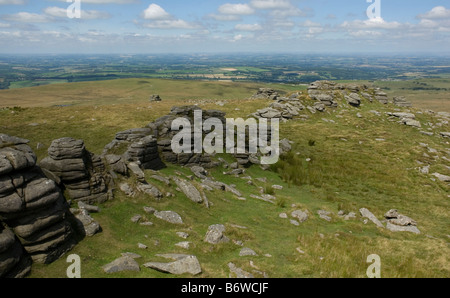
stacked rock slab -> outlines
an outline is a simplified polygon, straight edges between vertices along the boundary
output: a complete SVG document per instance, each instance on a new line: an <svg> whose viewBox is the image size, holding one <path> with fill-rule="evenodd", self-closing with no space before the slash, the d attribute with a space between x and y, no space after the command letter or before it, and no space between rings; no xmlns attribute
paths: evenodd
<svg viewBox="0 0 450 298"><path fill-rule="evenodd" d="M25 252L23 247L12 231L8 228L0 224L0 278L18 278L23 277L30 272L31 268L31 258Z"/></svg>
<svg viewBox="0 0 450 298"><path fill-rule="evenodd" d="M101 158L87 151L83 141L70 138L62 138L53 141L48 150L48 156L41 161L40 165L49 178L53 179L56 183L67 190L68 198L77 201L82 201L88 203L100 203L109 199L112 193L108 190L108 186L111 182L111 177L107 174L105 166Z"/></svg>
<svg viewBox="0 0 450 298"><path fill-rule="evenodd" d="M384 104L388 104L388 99L387 94L378 88L374 89L366 85L348 84L342 84L329 81L317 81L310 84L308 88L308 94L310 98L317 101L327 107L337 107L341 99L345 99L349 105L358 107L363 100L371 101L376 100Z"/></svg>
<svg viewBox="0 0 450 298"><path fill-rule="evenodd" d="M195 111L202 111L202 121L211 118L217 118L222 122L224 129L224 136L225 134L225 127L226 121L224 112L216 110L203 110L197 106L183 106L181 107L173 107L168 115L164 116L149 124L148 127L155 131L155 136L157 136L159 151L163 160L175 164L186 166L191 166L198 165L207 168L211 168L218 165L216 162L212 161L211 155L204 153L194 153L194 142L192 142L191 153L177 153L173 152L171 145L173 137L181 131L172 130L172 123L175 119L184 118L190 122L191 126L191 139L194 140L194 115ZM208 134L208 131L203 131L204 135Z"/></svg>
<svg viewBox="0 0 450 298"><path fill-rule="evenodd" d="M255 94L250 98L255 99L264 99L277 100L279 96L278 92L271 88L260 88L257 92L256 94Z"/></svg>
<svg viewBox="0 0 450 298"><path fill-rule="evenodd" d="M132 129L117 133L114 140L105 146L103 153L108 163L113 171L120 174L125 175L127 174L127 163L134 162L144 169L159 170L165 167L165 166L159 156L157 140L154 136L156 132L152 129L147 127L148 128L140 128Z"/></svg>
<svg viewBox="0 0 450 298"><path fill-rule="evenodd" d="M53 180L48 179L36 164L36 156L27 144L28 140L12 137L5 135L0 135L0 226L4 226L0 232L4 239L12 237L6 236L11 230L20 244L7 245L11 240L0 241L1 261L8 258L6 254L11 253L15 260L20 263L20 250L24 249L34 262L48 263L52 262L73 246L72 237L73 231L68 218L70 214L68 206L62 194L61 190ZM14 270L6 266L2 270ZM0 276L5 273L0 270Z"/></svg>

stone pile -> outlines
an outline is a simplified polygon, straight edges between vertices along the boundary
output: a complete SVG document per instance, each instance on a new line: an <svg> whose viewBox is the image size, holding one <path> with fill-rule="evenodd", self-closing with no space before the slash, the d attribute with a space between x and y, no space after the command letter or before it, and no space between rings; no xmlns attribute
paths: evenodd
<svg viewBox="0 0 450 298"><path fill-rule="evenodd" d="M37 157L28 145L28 140L1 134L0 139L0 276L21 276L28 271L27 268L18 268L24 265L29 266L29 262L23 259L30 257L34 262L47 263L54 261L73 246L73 230L69 218L71 216L68 205L65 200L61 190L53 180L47 178L42 171L36 164Z"/></svg>
<svg viewBox="0 0 450 298"><path fill-rule="evenodd" d="M308 94L310 98L319 102L328 107L337 107L340 100L344 99L349 104L356 107L360 106L362 100L367 100L371 102L375 99L383 103L388 103L387 95L379 89L370 89L367 85L345 84L341 84L329 81L317 81L310 84L308 88Z"/></svg>
<svg viewBox="0 0 450 298"><path fill-rule="evenodd" d="M48 156L41 161L40 165L48 177L67 190L68 198L77 201L82 201L88 203L99 203L104 202L112 197L112 193L108 186L112 183L111 176L107 173L105 165L100 157L91 153L86 149L83 141L70 138L62 138L53 141L48 150Z"/></svg>
<svg viewBox="0 0 450 298"><path fill-rule="evenodd" d="M257 93L252 96L251 99L265 99L276 100L279 98L279 94L274 89L270 88L260 88L257 92Z"/></svg>
<svg viewBox="0 0 450 298"><path fill-rule="evenodd" d="M224 112L216 110L202 110L199 106L191 106L173 107L168 115L164 116L149 124L148 127L152 129L158 141L157 142L161 156L163 160L171 163L190 167L191 166L199 165L205 168L211 168L216 166L219 164L213 161L210 155L205 153L174 153L171 147L172 138L180 132L175 130L175 131L171 128L173 120L180 118L186 118L191 124L192 136L192 140L194 140L193 133L194 135L194 111L202 111L202 121L212 117L219 119L222 123L224 128L224 137L225 135L225 129L226 121ZM208 131L204 131L205 135L209 133ZM192 141L192 152L194 145Z"/></svg>
<svg viewBox="0 0 450 298"><path fill-rule="evenodd" d="M305 109L305 106L301 103L299 99L283 97L278 99L268 107L257 111L250 115L258 119L263 118L270 119L274 118L278 118L284 120L289 120L299 115L301 111Z"/></svg>

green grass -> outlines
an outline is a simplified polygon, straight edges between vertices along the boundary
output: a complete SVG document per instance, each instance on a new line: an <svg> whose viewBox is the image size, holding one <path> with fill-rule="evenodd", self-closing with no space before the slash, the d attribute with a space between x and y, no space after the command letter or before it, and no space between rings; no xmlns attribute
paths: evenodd
<svg viewBox="0 0 450 298"><path fill-rule="evenodd" d="M420 142L428 144L444 156L449 145L438 135L439 131L450 130L448 126L433 129L434 137L425 136L416 129L389 121L384 113L395 108L375 103L365 103L361 108L343 107L312 115L308 121L294 120L280 125L281 136L294 141L293 150L267 172L254 165L246 170L244 176L253 176L253 185L247 184L247 180L224 174L225 168L211 169L210 175L228 184L234 184L246 200L239 200L231 194L217 190L205 193L212 204L210 208L193 203L173 187L148 179L164 192L173 192L175 196L157 202L143 195L129 199L116 190L114 199L101 205L102 212L92 215L104 229L101 233L84 239L70 252L81 255L82 277L174 277L141 266L141 272L107 275L100 268L128 251L140 254L139 265L151 261L167 261L154 256L158 253L190 253L198 256L203 272L199 277L227 277L229 273L227 263L232 262L259 277L249 261L271 277L366 277L366 256L376 253L382 258L382 277L448 277L450 273L448 238L449 215L448 186L419 173L417 161L432 163L431 172L440 171L445 175L446 160L423 156L425 149L420 146ZM113 139L116 132L145 125L168 112L173 105L184 105L188 96L203 107L225 110L228 117L245 117L253 111L268 105L270 101L243 100L256 90L267 85L237 85L208 82L195 83L175 81L138 79L106 82L71 84L64 87L74 93L85 92L91 99L80 105L65 107L42 107L0 110L0 132L30 139L32 148L40 141L46 147L36 151L39 160L46 156L46 149L53 139L68 136L84 139L87 149L98 154ZM359 216L358 210L365 206L380 219L387 210L394 208L416 220L422 234L394 233L376 228L372 223L364 224ZM258 252L258 257L238 257L241 247L232 243L213 245L203 242L208 225L225 223L227 236ZM67 264L64 257L49 265L33 265L31 277L64 277ZM185 220L183 225L173 226L144 213L143 206L151 206L159 210L175 210ZM139 97L143 94L159 93L166 101L149 104L145 99L124 103L119 100L107 101L106 85L122 96ZM290 214L295 209L309 210L309 219L298 227L279 217L280 212ZM174 244L185 240L175 236L178 231L188 232L194 247L186 252ZM181 172L185 175L192 175L189 169L170 165L159 173L168 176ZM251 194L259 195L259 186L266 193L277 197L276 203L272 204L252 198ZM144 227L129 221L137 213L155 224L149 227ZM45 90L49 99L57 95L51 93L62 89L21 89L26 96ZM346 221L336 215L339 210L358 213L358 219ZM327 210L333 212L331 223L318 218L317 210ZM416 113L420 122L434 121L433 116ZM276 87L289 92L297 91L293 88L280 85ZM222 108L214 104L219 100L228 100ZM137 243L145 243L149 249L137 249ZM99 83L96 95L88 94ZM383 116L374 115L369 110L378 110ZM283 186L283 190L273 189L274 184ZM266 178L267 182L258 182L257 177ZM324 122L323 118L332 119L335 123ZM296 248L302 249L306 254L300 254ZM220 155L230 162L230 156ZM358 111L364 118L355 117ZM200 180L195 178L193 183L198 184ZM153 173L147 170L147 178Z"/></svg>

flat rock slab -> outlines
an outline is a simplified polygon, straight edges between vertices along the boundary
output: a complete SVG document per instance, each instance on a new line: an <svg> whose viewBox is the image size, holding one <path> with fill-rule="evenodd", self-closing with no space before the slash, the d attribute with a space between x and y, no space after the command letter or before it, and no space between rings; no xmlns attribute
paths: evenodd
<svg viewBox="0 0 450 298"><path fill-rule="evenodd" d="M367 209L366 208L362 208L359 210L362 217L366 217L379 227L382 228L384 228L383 224Z"/></svg>
<svg viewBox="0 0 450 298"><path fill-rule="evenodd" d="M196 275L202 272L200 264L196 256L189 255L180 258L173 262L168 263L152 262L146 263L142 266L149 268L157 270L163 272L177 275L186 274Z"/></svg>
<svg viewBox="0 0 450 298"><path fill-rule="evenodd" d="M155 211L154 214L156 217L167 222L174 224L183 224L183 221L180 215L173 211Z"/></svg>
<svg viewBox="0 0 450 298"><path fill-rule="evenodd" d="M420 234L421 233L419 229L415 226L401 226L393 224L389 222L386 224L386 228L391 231L396 232L411 232L416 234Z"/></svg>
<svg viewBox="0 0 450 298"><path fill-rule="evenodd" d="M175 177L172 177L176 184L185 195L192 201L196 203L202 203L203 201L203 197L195 186L186 180Z"/></svg>
<svg viewBox="0 0 450 298"><path fill-rule="evenodd" d="M135 261L133 257L127 255L122 257L121 257L108 264L103 266L102 269L107 273L114 273L124 271L140 271L140 269L139 264Z"/></svg>

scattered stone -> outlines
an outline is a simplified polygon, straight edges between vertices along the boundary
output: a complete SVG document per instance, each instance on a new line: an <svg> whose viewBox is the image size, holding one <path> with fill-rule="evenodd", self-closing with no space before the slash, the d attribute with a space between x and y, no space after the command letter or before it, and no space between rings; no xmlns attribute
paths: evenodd
<svg viewBox="0 0 450 298"><path fill-rule="evenodd" d="M150 214L154 214L157 210L155 208L151 207L144 206L143 209L146 213Z"/></svg>
<svg viewBox="0 0 450 298"><path fill-rule="evenodd" d="M230 240L227 236L223 235L226 229L224 225L220 224L215 224L217 225L213 225L209 226L204 241L212 244L216 244L220 243L229 242Z"/></svg>
<svg viewBox="0 0 450 298"><path fill-rule="evenodd" d="M186 274L197 275L202 272L200 264L196 256L192 255L179 255L177 259L173 262L168 263L150 262L143 265L145 267L150 268L166 273L177 275Z"/></svg>
<svg viewBox="0 0 450 298"><path fill-rule="evenodd" d="M325 220L329 222L331 221L331 217L329 215L332 213L324 210L318 210L317 212L320 218Z"/></svg>
<svg viewBox="0 0 450 298"><path fill-rule="evenodd" d="M151 184L147 182L143 182L145 183L138 183L137 185L137 189L141 192L148 195L153 198L157 200L159 200L163 198L163 194L161 192L156 186Z"/></svg>
<svg viewBox="0 0 450 298"><path fill-rule="evenodd" d="M443 182L450 182L450 176L445 175L438 173L433 173L432 175L434 176L439 180Z"/></svg>
<svg viewBox="0 0 450 298"><path fill-rule="evenodd" d="M73 212L77 221L79 228L85 235L90 237L95 235L96 234L101 231L101 229L100 224L91 217L89 213L86 209L79 209Z"/></svg>
<svg viewBox="0 0 450 298"><path fill-rule="evenodd" d="M167 222L174 224L183 224L183 221L180 215L173 211L155 211L154 213L155 217L156 217Z"/></svg>
<svg viewBox="0 0 450 298"><path fill-rule="evenodd" d="M245 247L240 250L239 256L257 256L258 254L253 250L249 248Z"/></svg>
<svg viewBox="0 0 450 298"><path fill-rule="evenodd" d="M203 201L203 197L195 186L186 180L172 176L172 178L183 193L192 201L196 203L202 203Z"/></svg>
<svg viewBox="0 0 450 298"><path fill-rule="evenodd" d="M185 232L179 232L175 233L181 238L186 239L189 237L189 234Z"/></svg>
<svg viewBox="0 0 450 298"><path fill-rule="evenodd" d="M183 241L183 242L176 243L175 246L181 247L181 248L185 249L189 249L192 243L187 241Z"/></svg>
<svg viewBox="0 0 450 298"><path fill-rule="evenodd" d="M281 213L280 212L279 217L284 219L288 218L288 215L285 213Z"/></svg>
<svg viewBox="0 0 450 298"><path fill-rule="evenodd" d="M106 265L105 264L102 268L105 273L113 273L125 271L140 271L140 268L138 263L131 257L127 255L128 256L123 256Z"/></svg>
<svg viewBox="0 0 450 298"><path fill-rule="evenodd" d="M386 226L387 229L394 232L411 232L416 234L420 234L420 230L415 226L399 226L388 222Z"/></svg>
<svg viewBox="0 0 450 298"><path fill-rule="evenodd" d="M100 212L100 207L87 204L81 201L78 201L78 206L80 209L84 209L91 213L96 213Z"/></svg>
<svg viewBox="0 0 450 298"><path fill-rule="evenodd" d="M119 188L123 193L129 197L133 197L135 196L135 192L134 191L129 184L124 182L124 183L119 184Z"/></svg>
<svg viewBox="0 0 450 298"><path fill-rule="evenodd" d="M290 223L293 225L298 226L301 224L296 220L290 219Z"/></svg>
<svg viewBox="0 0 450 298"><path fill-rule="evenodd" d="M138 243L138 248L142 249L146 249L149 247L147 245L140 243Z"/></svg>
<svg viewBox="0 0 450 298"><path fill-rule="evenodd" d="M305 212L301 210L296 210L292 212L291 211L291 216L295 218L301 223L307 220L308 218L308 214Z"/></svg>
<svg viewBox="0 0 450 298"><path fill-rule="evenodd" d="M121 254L123 257L127 256L132 258L135 259L141 258L142 256L138 254L130 252L124 252L126 253L121 253Z"/></svg>
<svg viewBox="0 0 450 298"><path fill-rule="evenodd" d="M234 274L236 278L254 278L254 277L251 273L247 272L240 268L235 265L235 264L231 262L227 264L232 274Z"/></svg>
<svg viewBox="0 0 450 298"><path fill-rule="evenodd" d="M301 254L305 254L305 252L299 247L296 248L297 252L299 252Z"/></svg>
<svg viewBox="0 0 450 298"><path fill-rule="evenodd" d="M155 94L151 96L149 100L152 102L157 102L162 101L161 97L159 95Z"/></svg>
<svg viewBox="0 0 450 298"><path fill-rule="evenodd" d="M137 223L141 220L142 216L140 215L136 215L132 217L131 220L133 223Z"/></svg>
<svg viewBox="0 0 450 298"><path fill-rule="evenodd" d="M366 208L362 208L358 211L360 211L361 216L366 218L370 220L379 227L382 228L384 228L383 224L367 209Z"/></svg>

